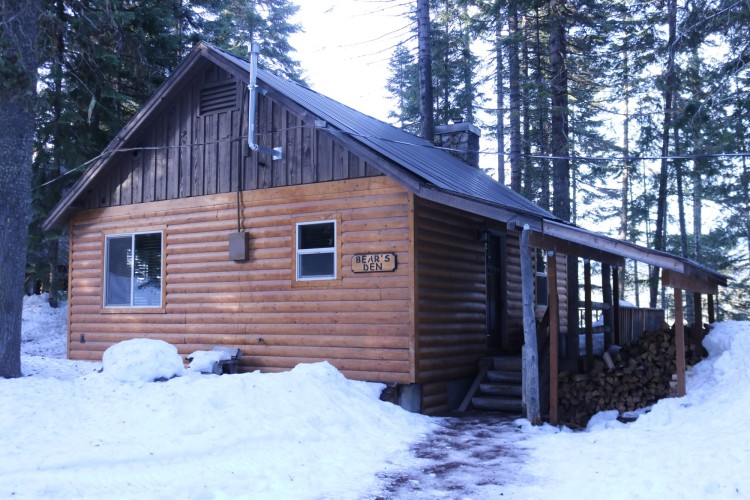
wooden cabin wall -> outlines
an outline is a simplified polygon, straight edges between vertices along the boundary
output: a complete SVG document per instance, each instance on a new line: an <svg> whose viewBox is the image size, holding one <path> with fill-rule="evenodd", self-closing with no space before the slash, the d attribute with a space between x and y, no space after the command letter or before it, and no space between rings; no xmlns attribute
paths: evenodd
<svg viewBox="0 0 750 500"><path fill-rule="evenodd" d="M240 186L243 191L382 175L373 166L353 153L324 130L313 127L313 117L303 117L268 95L258 95L257 130L257 144L270 148L282 147L283 159L274 161L266 154L250 150L247 139L247 93L245 85L217 66L211 64L201 79L188 86L175 102L167 103L167 111L159 114L153 122L143 127L144 133L120 147L126 150L119 154L112 175L105 176L88 194L84 208L98 208L233 192ZM234 85L235 99L226 106L202 112L202 90L226 84Z"/></svg>
<svg viewBox="0 0 750 500"><path fill-rule="evenodd" d="M242 349L241 370L283 371L303 362L329 361L348 377L361 380L414 383L412 334L414 322L411 216L411 194L385 176L242 192L242 226L250 235L250 260L239 263L228 259L228 235L237 228L236 194L223 194L79 212L71 224L70 271L69 358L99 361L104 350L114 343L136 337L162 339L177 346L181 356L216 345L231 345ZM164 231L164 308L155 310L102 308L102 288L104 241L106 235L148 230ZM339 217L341 240L340 280L296 283L292 274L294 221L326 220ZM396 252L398 267L392 272L353 274L350 260L355 253Z"/></svg>
<svg viewBox="0 0 750 500"><path fill-rule="evenodd" d="M510 349L520 351L524 342L522 296L522 282L520 264L520 232L508 231L506 235L506 271L507 329L506 333ZM558 273L558 281L557 285L560 314L560 332L561 336L567 333L568 318L567 261L567 256L558 253L556 258ZM546 306L536 306L535 311L536 318L539 322L545 314ZM544 289L541 293L547 293ZM536 294L541 292L537 289ZM500 231L499 227L494 229ZM533 263L536 265L536 258Z"/></svg>
<svg viewBox="0 0 750 500"><path fill-rule="evenodd" d="M520 233L516 232L508 232L506 235L506 273L507 327L507 332L508 342L511 348L519 352L524 343L521 270L520 237Z"/></svg>
<svg viewBox="0 0 750 500"><path fill-rule="evenodd" d="M560 339L564 338L568 331L568 308L569 300L568 295L567 264L568 256L560 253L556 253L557 269L558 275L557 286L559 305L559 337ZM564 352L561 348L559 351L562 356Z"/></svg>
<svg viewBox="0 0 750 500"><path fill-rule="evenodd" d="M418 382L423 384L422 397L422 411L427 414L448 411L445 381L475 376L479 359L486 351L486 329L485 264L484 245L478 241L478 231L481 221L480 217L417 198L415 202L415 218L416 252L418 264L416 272L417 304L416 366Z"/></svg>

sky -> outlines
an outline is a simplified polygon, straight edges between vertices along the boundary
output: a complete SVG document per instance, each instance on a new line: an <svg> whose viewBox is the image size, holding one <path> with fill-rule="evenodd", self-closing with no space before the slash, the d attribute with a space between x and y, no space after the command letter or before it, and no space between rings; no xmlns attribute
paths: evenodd
<svg viewBox="0 0 750 500"><path fill-rule="evenodd" d="M388 62L396 44L409 36L408 21L403 18L404 6L384 7L384 2L376 0L350 0L344 1L317 0L296 2L301 7L294 21L302 25L304 32L293 36L290 40L305 71L305 75L312 88L319 92L378 119L388 121L388 110L392 107L385 86L389 76Z"/></svg>
<svg viewBox="0 0 750 500"><path fill-rule="evenodd" d="M390 76L389 60L398 42L415 43L411 31L412 27L408 19L408 10L413 2L398 2L383 0L317 0L296 2L301 7L294 21L302 25L304 32L291 36L290 41L304 70L304 76L313 89L370 116L391 123L389 112L394 109L394 103L386 89L387 81ZM485 169L495 169L497 165L496 155L482 154L480 158L480 166ZM483 133L480 148L487 151L494 151L498 147Z"/></svg>
<svg viewBox="0 0 750 500"><path fill-rule="evenodd" d="M103 363L65 360L67 305L51 310L44 295L24 298L22 369L25 377L0 382L0 498L152 499L163 498L208 499L239 498L268 499L443 499L480 500L498 498L523 500L652 499L750 499L750 425L746 417L750 402L750 322L717 323L703 342L711 355L687 373L687 396L662 400L629 425L616 421L616 411L597 414L583 432L549 426L531 426L527 420L426 417L378 400L383 385L347 380L329 363L300 364L290 372L269 374L204 375L186 368L173 346L157 340L140 339L116 344L107 350ZM179 375L161 383L151 380Z"/></svg>

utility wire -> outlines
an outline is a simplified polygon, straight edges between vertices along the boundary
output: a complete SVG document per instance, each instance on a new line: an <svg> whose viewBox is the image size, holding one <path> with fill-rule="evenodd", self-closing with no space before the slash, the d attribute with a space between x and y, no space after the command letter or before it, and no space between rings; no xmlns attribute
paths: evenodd
<svg viewBox="0 0 750 500"><path fill-rule="evenodd" d="M381 137L355 133L350 131L339 131L349 136L372 141L382 141L411 147L437 149L448 152L471 153L496 156L500 155L511 158L550 160L561 159L575 161L586 161L590 162L601 161L636 162L644 161L669 160L689 160L713 158L743 158L750 157L750 152L728 152L670 155L636 156L586 156L544 155L502 152L495 150L467 150L437 146L430 143L420 144ZM107 155L126 152L155 151L199 147L246 140L248 136L240 136L227 139L170 146L143 146L123 148L117 148L111 151L106 151L70 170L34 188L36 190L51 184L74 172L78 171ZM315 125L300 125L259 133L258 135L267 136L291 130L302 129L316 129Z"/></svg>

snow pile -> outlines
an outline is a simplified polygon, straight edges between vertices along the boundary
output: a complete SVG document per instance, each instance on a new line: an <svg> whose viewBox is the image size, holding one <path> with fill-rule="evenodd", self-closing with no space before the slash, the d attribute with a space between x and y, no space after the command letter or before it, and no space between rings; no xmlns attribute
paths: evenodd
<svg viewBox="0 0 750 500"><path fill-rule="evenodd" d="M378 400L383 385L348 380L329 363L301 365L289 372L276 374L202 375L190 370L161 383L145 382L179 373L183 364L171 345L141 340L121 343L108 350L103 363L86 363L22 355L24 378L0 381L0 498L214 498L233 497L262 499L349 498L376 497L383 487L377 474L392 463L402 467L412 462L408 447L435 428L434 420ZM28 311L24 327L35 331L31 336L40 336L43 330L35 325L36 314ZM65 329L47 333L65 338ZM64 318L64 309L49 313Z"/></svg>
<svg viewBox="0 0 750 500"><path fill-rule="evenodd" d="M62 358L66 357L66 342L65 333L67 329L67 302L60 302L58 308L54 309L49 306L49 297L47 293L39 295L24 296L23 302L22 351L26 355Z"/></svg>
<svg viewBox="0 0 750 500"><path fill-rule="evenodd" d="M534 428L524 421L520 422L531 438L525 444L531 453L527 471L535 477L535 483L515 489L513 498L543 498L552 490L559 499L629 498L750 498L750 428L745 424L750 406L750 322L728 322L715 324L703 344L711 355L688 372L686 397L661 400L635 422L626 425L614 420L617 415L602 412L591 420L588 432L572 433L550 427Z"/></svg>
<svg viewBox="0 0 750 500"><path fill-rule="evenodd" d="M222 361L229 361L232 357L228 351L220 350L212 350L210 351L198 351L194 352L187 357L190 363L188 368L193 371L204 373L212 373L215 365Z"/></svg>
<svg viewBox="0 0 750 500"><path fill-rule="evenodd" d="M161 381L182 375L185 371L183 361L175 346L161 340L136 338L113 345L104 352L102 359L102 372L107 376L115 381L124 383Z"/></svg>

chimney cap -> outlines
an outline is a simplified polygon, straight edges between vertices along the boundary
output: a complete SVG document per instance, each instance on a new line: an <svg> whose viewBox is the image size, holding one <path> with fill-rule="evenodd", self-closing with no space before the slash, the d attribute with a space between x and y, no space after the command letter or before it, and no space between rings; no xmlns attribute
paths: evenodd
<svg viewBox="0 0 750 500"><path fill-rule="evenodd" d="M435 127L435 134L440 135L453 133L467 131L471 132L478 136L481 136L481 132L479 128L469 122L461 122L445 125L440 125Z"/></svg>

